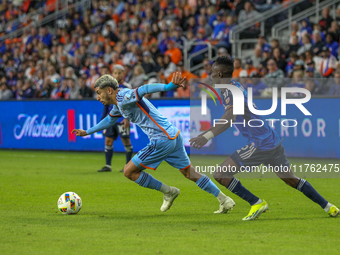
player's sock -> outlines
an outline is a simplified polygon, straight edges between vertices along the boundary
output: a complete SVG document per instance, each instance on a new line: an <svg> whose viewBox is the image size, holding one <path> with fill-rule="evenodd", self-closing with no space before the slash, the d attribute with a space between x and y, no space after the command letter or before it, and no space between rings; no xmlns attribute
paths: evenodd
<svg viewBox="0 0 340 255"><path fill-rule="evenodd" d="M127 163L131 160L133 152L133 146L131 145L127 145L129 146L125 146L126 156L126 163Z"/></svg>
<svg viewBox="0 0 340 255"><path fill-rule="evenodd" d="M325 212L328 213L330 209L330 208L334 205L328 202L324 209Z"/></svg>
<svg viewBox="0 0 340 255"><path fill-rule="evenodd" d="M202 177L196 182L197 186L204 190L205 191L212 194L213 194L216 198L220 192L220 189L212 182L208 176L204 175L202 175Z"/></svg>
<svg viewBox="0 0 340 255"><path fill-rule="evenodd" d="M155 189L159 191L160 190L162 186L162 182L161 182L157 180L152 176L146 172L142 171L140 174L140 177L134 182L136 183L143 187L149 188L151 189Z"/></svg>
<svg viewBox="0 0 340 255"><path fill-rule="evenodd" d="M261 204L263 201L264 200L260 199L253 205Z"/></svg>
<svg viewBox="0 0 340 255"><path fill-rule="evenodd" d="M162 184L159 191L160 191L164 194L169 194L170 192L170 187L167 185L163 183Z"/></svg>
<svg viewBox="0 0 340 255"><path fill-rule="evenodd" d="M227 189L249 203L250 203L251 206L254 205L259 202L260 199L244 187L239 180L234 177L233 178L227 188Z"/></svg>
<svg viewBox="0 0 340 255"><path fill-rule="evenodd" d="M107 166L111 168L111 164L113 153L113 146L107 146L106 144L105 149L105 151L106 165Z"/></svg>
<svg viewBox="0 0 340 255"><path fill-rule="evenodd" d="M296 189L300 191L306 196L316 203L320 205L323 209L327 206L328 202L312 187L312 185L305 180L301 178L296 188Z"/></svg>

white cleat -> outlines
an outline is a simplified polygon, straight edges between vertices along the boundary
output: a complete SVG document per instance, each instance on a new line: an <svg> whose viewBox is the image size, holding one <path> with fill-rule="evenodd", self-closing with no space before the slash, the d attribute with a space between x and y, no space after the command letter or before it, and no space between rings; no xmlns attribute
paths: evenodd
<svg viewBox="0 0 340 255"><path fill-rule="evenodd" d="M180 193L180 190L178 188L174 187L170 187L170 193L168 194L164 194L163 204L162 205L160 209L163 213L164 212L170 209L173 203L173 202L177 197Z"/></svg>
<svg viewBox="0 0 340 255"><path fill-rule="evenodd" d="M218 210L213 213L217 214L222 214L226 213L230 210L232 210L235 205L235 203L230 197L226 196L225 202L224 200L220 205L219 210Z"/></svg>

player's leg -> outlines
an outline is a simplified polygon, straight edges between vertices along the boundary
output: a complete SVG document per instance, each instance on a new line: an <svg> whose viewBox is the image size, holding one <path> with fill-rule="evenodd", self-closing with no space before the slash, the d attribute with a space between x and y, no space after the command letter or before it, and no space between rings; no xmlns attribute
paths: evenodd
<svg viewBox="0 0 340 255"><path fill-rule="evenodd" d="M175 141L176 142L176 146L172 153L164 160L172 166L179 169L180 172L188 179L195 182L199 188L205 191L214 195L220 203L220 209L215 213L226 213L233 208L235 204L233 200L229 197L228 197L212 182L208 176L202 174L197 172L193 166L191 165L190 160L186 152L181 134L179 134Z"/></svg>
<svg viewBox="0 0 340 255"><path fill-rule="evenodd" d="M230 210L232 210L235 205L235 202L229 197L224 194L212 181L209 177L203 174L197 172L194 167L191 165L189 167L182 169L179 168L180 172L188 179L195 182L196 183L198 187L207 192L212 194L219 201L220 205L219 210L218 210L213 213L226 213Z"/></svg>
<svg viewBox="0 0 340 255"><path fill-rule="evenodd" d="M133 147L131 143L129 136L128 138L121 138L123 144L125 148L126 156L126 163L127 163L131 160L133 152Z"/></svg>
<svg viewBox="0 0 340 255"><path fill-rule="evenodd" d="M125 148L126 158L126 164L131 160L133 152L133 148L130 139L130 127L126 128L124 128L124 123L118 123L116 124L118 129L119 135ZM119 172L123 172L123 168L122 170Z"/></svg>
<svg viewBox="0 0 340 255"><path fill-rule="evenodd" d="M103 134L105 138L105 155L106 165L101 169L97 171L100 172L111 172L112 170L111 165L113 154L113 146L114 140L116 140L118 136L117 128L114 126L113 126L106 129L104 134Z"/></svg>
<svg viewBox="0 0 340 255"><path fill-rule="evenodd" d="M146 172L143 171L145 168L155 170L164 159L171 153L173 146L173 141L161 140L156 141L151 141L148 146L147 146L136 154L128 164L124 168L124 175L128 178L132 180L136 183L143 187L158 190L164 194L164 199L163 203L160 210L164 212L171 207L173 202L177 196L181 193L179 189L175 187L171 187L157 180L152 176Z"/></svg>
<svg viewBox="0 0 340 255"><path fill-rule="evenodd" d="M219 170L214 173L214 177L220 184L224 186L233 193L249 203L252 206L247 216L244 217L243 220L253 220L257 218L264 212L269 208L267 202L254 195L254 194L244 187L238 179L234 177L235 174L241 171L241 166L245 166L258 165L262 163L264 156L259 152L255 149L253 144L249 144L236 151L228 158L222 163Z"/></svg>
<svg viewBox="0 0 340 255"><path fill-rule="evenodd" d="M112 171L111 164L112 159L113 155L113 143L114 139L107 137L105 137L105 155L106 165L101 169L97 171L100 172L110 172Z"/></svg>
<svg viewBox="0 0 340 255"><path fill-rule="evenodd" d="M276 148L274 153L271 158L271 160L267 163L273 166L278 166L282 171L276 173L278 177L282 180L288 185L300 191L307 197L313 201L321 206L324 210L326 212L332 217L336 217L339 213L339 209L337 207L330 203L319 194L308 181L305 180L294 175L290 168L288 159L287 159L284 148L281 144L280 146Z"/></svg>
<svg viewBox="0 0 340 255"><path fill-rule="evenodd" d="M239 166L235 163L231 157L228 157L221 165L221 169L223 169L223 167L230 169L236 169L235 173L232 170L228 172L228 171L224 172L221 170L222 171L217 171L214 173L214 177L217 182L224 186L230 191L249 203L252 206L256 204L261 202L261 199L260 199L244 187L238 179L233 176L235 174L239 172L240 170Z"/></svg>

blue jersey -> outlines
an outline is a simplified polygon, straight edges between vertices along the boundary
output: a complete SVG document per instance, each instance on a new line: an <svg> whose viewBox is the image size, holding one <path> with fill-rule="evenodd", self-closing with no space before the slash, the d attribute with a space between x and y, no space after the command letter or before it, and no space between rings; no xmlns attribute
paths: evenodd
<svg viewBox="0 0 340 255"><path fill-rule="evenodd" d="M162 115L158 111L149 101L148 99L144 98L138 93L138 89L141 89L142 87L133 90L131 89L120 89L117 95L117 105L113 105L113 108L109 114L112 117L118 118L122 116L128 119L132 122L139 126L143 131L149 138L151 140L155 139L156 140L175 139L179 133L179 130L174 126Z"/></svg>
<svg viewBox="0 0 340 255"><path fill-rule="evenodd" d="M244 98L244 115L238 115L235 122L242 122L241 124L236 124L239 130L245 138L247 138L249 143L255 142L255 147L261 150L267 150L272 149L276 147L281 143L281 139L279 135L274 131L262 117L254 114L250 112L248 105L248 97L247 92L239 82L232 80L232 84L239 88L243 92ZM230 90L226 89L225 91L221 93L223 97L223 104L226 110L233 107L233 96ZM260 127L251 127L248 125L248 121L253 119L260 119L263 121L264 125ZM261 125L254 121L253 125ZM255 103L253 108L256 108ZM245 126L243 123L245 120Z"/></svg>
<svg viewBox="0 0 340 255"><path fill-rule="evenodd" d="M173 90L178 87L171 82L168 84L150 84L144 85L136 89L120 88L116 95L117 104L112 106L113 107L108 116L103 119L97 124L86 131L87 134L91 134L107 128L115 124L120 117L123 117L138 125L149 138L151 140L168 140L166 139L174 140L179 134L179 130L174 126L163 116L156 109L147 99L143 98L146 94L169 91L169 90Z"/></svg>

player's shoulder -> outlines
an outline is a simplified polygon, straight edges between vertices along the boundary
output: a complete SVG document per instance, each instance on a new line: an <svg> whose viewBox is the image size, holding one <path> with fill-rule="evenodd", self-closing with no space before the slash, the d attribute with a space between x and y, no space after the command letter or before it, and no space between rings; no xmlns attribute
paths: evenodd
<svg viewBox="0 0 340 255"><path fill-rule="evenodd" d="M120 89L116 96L117 102L120 107L122 107L125 105L129 105L133 103L134 102L138 101L138 96L136 90L137 89L133 89L123 88L125 89Z"/></svg>
<svg viewBox="0 0 340 255"><path fill-rule="evenodd" d="M238 82L233 79L234 80L231 80L230 84L236 87L242 91L242 93L246 93L246 91L242 85ZM222 92L222 96L226 98L228 97L232 97L233 96L232 92L233 91L227 88Z"/></svg>
<svg viewBox="0 0 340 255"><path fill-rule="evenodd" d="M118 103L120 103L124 100L124 96L132 89L124 88L120 88L118 92L117 93L116 98Z"/></svg>
<svg viewBox="0 0 340 255"><path fill-rule="evenodd" d="M127 88L120 88L118 92L117 93L117 97L121 97L128 93L129 92L134 90Z"/></svg>
<svg viewBox="0 0 340 255"><path fill-rule="evenodd" d="M233 79L231 83L238 88L244 93L246 91L242 85L238 82L234 80Z"/></svg>

